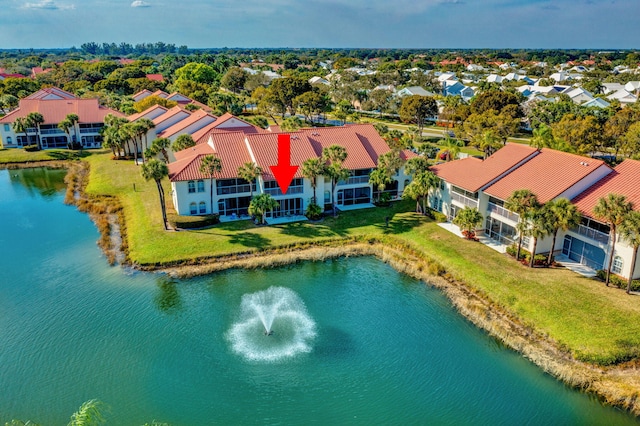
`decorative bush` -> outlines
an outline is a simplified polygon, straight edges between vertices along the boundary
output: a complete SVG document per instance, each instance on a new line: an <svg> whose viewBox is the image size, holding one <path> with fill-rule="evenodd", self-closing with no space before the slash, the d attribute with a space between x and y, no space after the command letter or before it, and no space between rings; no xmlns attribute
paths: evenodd
<svg viewBox="0 0 640 426"><path fill-rule="evenodd" d="M390 194L386 192L382 192L380 195L379 200L374 203L377 206L381 206L385 207L390 205L391 198Z"/></svg>
<svg viewBox="0 0 640 426"><path fill-rule="evenodd" d="M311 220L319 220L322 216L322 208L316 203L312 203L308 205L308 206L305 213L306 217Z"/></svg>
<svg viewBox="0 0 640 426"><path fill-rule="evenodd" d="M190 216L170 215L168 219L171 225L175 228L185 229L189 229L202 228L214 225L220 222L219 219L219 215L215 214L210 215L196 216Z"/></svg>
<svg viewBox="0 0 640 426"><path fill-rule="evenodd" d="M626 290L628 283L627 279L611 273L610 278L610 285L618 288ZM640 280L634 279L631 285L631 291L640 291ZM604 282L606 279L606 270L597 270L596 273L596 277Z"/></svg>
<svg viewBox="0 0 640 426"><path fill-rule="evenodd" d="M39 151L38 146L37 144L33 144L35 145L30 145L24 146L24 150L28 152L32 152Z"/></svg>

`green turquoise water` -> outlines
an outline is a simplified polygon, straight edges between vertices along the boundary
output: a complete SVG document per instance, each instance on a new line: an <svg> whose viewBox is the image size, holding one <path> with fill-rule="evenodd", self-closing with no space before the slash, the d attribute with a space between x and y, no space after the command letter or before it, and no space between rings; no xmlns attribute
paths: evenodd
<svg viewBox="0 0 640 426"><path fill-rule="evenodd" d="M95 244L99 235L87 216L62 203L61 173L42 170L0 171L0 424L14 418L34 421L42 425L63 425L84 401L97 398L111 407L106 417L112 425L140 425L153 419L177 425L240 424L459 424L515 425L636 424L632 417L562 385L513 352L509 351L461 318L439 292L371 258L346 259L320 263L308 263L274 270L234 271L173 283L157 274L145 274L107 265ZM288 288L300 299L314 324L308 350L277 361L252 361L233 351L231 328L244 320L240 308L244 297L273 286ZM265 336L257 329L254 344L275 345L288 334L286 319L275 319L273 336Z"/></svg>

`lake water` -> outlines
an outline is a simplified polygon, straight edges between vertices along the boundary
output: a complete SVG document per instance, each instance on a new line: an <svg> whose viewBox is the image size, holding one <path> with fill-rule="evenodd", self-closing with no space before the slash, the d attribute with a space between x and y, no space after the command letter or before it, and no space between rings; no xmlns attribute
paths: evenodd
<svg viewBox="0 0 640 426"><path fill-rule="evenodd" d="M634 418L614 408L603 406L594 398L567 388L465 321L439 292L371 258L348 259L291 266L274 270L234 271L172 283L161 275L135 272L108 266L95 243L99 235L87 216L63 204L62 172L39 170L0 171L0 423L16 418L46 425L64 425L83 402L96 397L111 407L105 416L112 425L139 425L156 420L177 425L234 424L483 424L491 425L550 424L637 424ZM240 308L244 297L274 286L288 288L303 302L314 325L315 337L308 338L309 350L284 359L261 361L247 359L232 349L231 327L241 321ZM279 339L285 332L285 326L274 321L274 337L256 331L256 339Z"/></svg>

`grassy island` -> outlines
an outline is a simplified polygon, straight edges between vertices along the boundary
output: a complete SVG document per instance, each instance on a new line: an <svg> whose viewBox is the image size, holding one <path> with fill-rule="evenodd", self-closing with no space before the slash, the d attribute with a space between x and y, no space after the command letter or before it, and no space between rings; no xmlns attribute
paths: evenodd
<svg viewBox="0 0 640 426"><path fill-rule="evenodd" d="M286 252L293 259L306 248L358 246L354 254L375 254L398 268L443 289L455 306L473 322L495 335L557 377L571 384L597 393L608 402L640 413L636 397L640 391L640 376L634 367L640 359L640 305L637 298L595 280L585 278L565 269L530 269L481 244L459 238L439 227L435 222L413 212L415 204L409 201L398 202L388 207L341 213L337 218L328 218L316 223L297 223L273 226L256 226L250 221L223 223L201 230L164 231L154 182L145 182L140 173L140 168L129 161L112 161L109 153L101 152L83 158L91 167L86 193L90 196L113 196L121 203L126 230L129 262L145 269L166 268L199 263L223 262L229 259ZM6 151L0 151L0 164L11 162ZM388 227L384 223L387 215L390 219Z"/></svg>

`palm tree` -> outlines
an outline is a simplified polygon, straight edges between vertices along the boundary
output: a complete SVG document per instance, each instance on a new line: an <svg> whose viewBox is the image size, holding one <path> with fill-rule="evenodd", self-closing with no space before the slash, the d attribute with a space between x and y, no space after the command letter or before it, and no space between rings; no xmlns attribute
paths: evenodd
<svg viewBox="0 0 640 426"><path fill-rule="evenodd" d="M30 112L26 117L26 123L27 127L32 127L36 129L36 133L38 149L42 149L41 139L40 138L40 124L44 123L44 119L43 115L37 112Z"/></svg>
<svg viewBox="0 0 640 426"><path fill-rule="evenodd" d="M68 148L71 149L73 148L73 143L70 130L74 125L69 118L69 116L66 117L66 118L58 123L57 127L65 133L66 133L69 139L68 140Z"/></svg>
<svg viewBox="0 0 640 426"><path fill-rule="evenodd" d="M279 207L278 201L273 198L270 194L264 193L258 195L251 200L248 210L249 214L256 217L262 224L266 223L265 216L267 211L275 209Z"/></svg>
<svg viewBox="0 0 640 426"><path fill-rule="evenodd" d="M610 232L611 246L607 268L605 284L609 285L612 264L616 241L616 231L618 226L624 221L626 217L632 210L632 204L628 201L624 195L611 193L604 197L600 198L593 210L595 217L607 223L610 227Z"/></svg>
<svg viewBox="0 0 640 426"><path fill-rule="evenodd" d="M159 195L162 214L163 219L164 229L168 230L167 222L166 207L164 193L161 181L164 177L168 176L168 166L164 163L155 159L152 159L142 165L141 171L142 175L145 180L154 180L156 183Z"/></svg>
<svg viewBox="0 0 640 426"><path fill-rule="evenodd" d="M313 190L313 194L312 203L317 204L316 190L317 184L317 177L323 175L325 172L325 167L323 163L320 159L316 158L312 158L305 160L302 164L301 173L303 177L309 179Z"/></svg>
<svg viewBox="0 0 640 426"><path fill-rule="evenodd" d="M213 178L214 174L219 173L222 169L222 163L220 158L216 156L210 154L203 157L199 170L200 172L209 176L210 182L210 203L211 209L210 211L213 215Z"/></svg>
<svg viewBox="0 0 640 426"><path fill-rule="evenodd" d="M148 142L147 137L148 131L156 127L153 121L147 118L141 118L135 121L137 125L136 127L139 132L140 138L144 137L144 147L143 151L147 149Z"/></svg>
<svg viewBox="0 0 640 426"><path fill-rule="evenodd" d="M631 268L630 271L626 293L629 294L631 289L631 285L633 280L633 276L635 269L638 252L640 245L640 211L631 211L626 217L620 226L621 239L622 238L633 247L633 252Z"/></svg>
<svg viewBox="0 0 640 426"><path fill-rule="evenodd" d="M253 181L257 179L263 172L263 170L253 162L247 162L238 168L238 176L248 182L250 187L250 198L253 199Z"/></svg>
<svg viewBox="0 0 640 426"><path fill-rule="evenodd" d="M81 406L72 416L68 426L95 426L106 422L102 413L105 409L104 404L98 400L95 399L84 402Z"/></svg>
<svg viewBox="0 0 640 426"><path fill-rule="evenodd" d="M520 219L518 226L519 236L516 256L516 260L520 260L520 255L522 244L522 240L525 232L528 227L526 216L527 212L538 207L539 204L534 193L527 189L521 189L513 192L507 199L504 206L507 209L519 215Z"/></svg>
<svg viewBox="0 0 640 426"><path fill-rule="evenodd" d="M369 179L369 183L377 189L377 200L380 201L381 196L387 184L391 183L392 180L387 170L383 168L378 167L370 173Z"/></svg>
<svg viewBox="0 0 640 426"><path fill-rule="evenodd" d="M535 256L538 240L548 235L554 231L548 218L547 209L544 207L538 207L530 210L528 212L525 216L529 224L529 227L527 231L528 235L532 237L533 241L533 245L531 253L529 266L532 268L534 267Z"/></svg>
<svg viewBox="0 0 640 426"><path fill-rule="evenodd" d="M350 174L349 170L343 167L342 163L343 163L347 156L347 152L344 147L337 145L333 145L328 147L323 148L322 155L322 161L328 165L325 168L325 173L331 178L331 193L333 214L334 218L337 214L337 210L335 198L335 190L338 182L349 178Z"/></svg>
<svg viewBox="0 0 640 426"><path fill-rule="evenodd" d="M482 223L483 219L482 215L477 208L473 208L465 207L463 210L459 211L455 218L453 219L453 223L459 226L463 231L463 233L467 239L475 239L475 229Z"/></svg>
<svg viewBox="0 0 640 426"><path fill-rule="evenodd" d="M561 198L548 202L545 206L547 213L547 217L550 226L553 231L552 234L553 236L551 248L548 258L548 264L552 266L553 260L553 256L557 235L559 230L567 231L578 226L580 222L581 216L577 209L577 207L565 198Z"/></svg>
<svg viewBox="0 0 640 426"><path fill-rule="evenodd" d="M415 172L412 182L404 188L403 198L410 198L416 200L416 213L420 212L424 215L426 215L426 200L432 189L435 189L439 186L440 180L433 172L427 170ZM422 201L422 207L420 207L420 201Z"/></svg>
<svg viewBox="0 0 640 426"><path fill-rule="evenodd" d="M158 153L161 153L163 157L165 163L169 163L169 159L168 155L167 150L171 145L171 140L167 138L157 138L153 140L150 148L147 150L150 156L155 155Z"/></svg>
<svg viewBox="0 0 640 426"><path fill-rule="evenodd" d="M14 132L19 133L24 133L25 137L25 141L26 145L29 145L29 140L27 131L28 127L28 123L27 122L26 117L17 117L12 125Z"/></svg>
<svg viewBox="0 0 640 426"><path fill-rule="evenodd" d="M442 147L438 154L437 153L437 158L440 159L442 155L446 153L445 161L455 160L460 152L463 145L464 144L460 141L447 136L446 138L439 141L438 142Z"/></svg>

